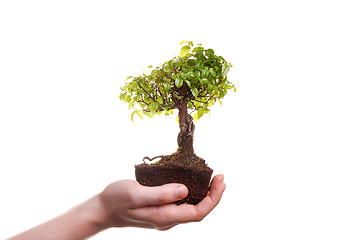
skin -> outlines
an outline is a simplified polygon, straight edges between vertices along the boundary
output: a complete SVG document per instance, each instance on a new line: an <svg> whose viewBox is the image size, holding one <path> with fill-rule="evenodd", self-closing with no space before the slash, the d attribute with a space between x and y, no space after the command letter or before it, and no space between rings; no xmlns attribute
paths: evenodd
<svg viewBox="0 0 359 240"><path fill-rule="evenodd" d="M173 183L155 187L146 187L133 180L120 180L110 184L100 193L94 196L88 200L76 206L67 212L51 220L8 239L9 240L39 240L43 239L50 240L64 239L71 240L76 240L85 239L107 229L114 227L135 227L148 228L162 230L167 230L179 224L200 221L210 213L217 205L221 198L226 186L223 182L224 175L218 175L213 178L208 195L199 204L195 205L186 204L178 205L171 202L180 200L186 197L188 193L187 189L184 185Z"/></svg>

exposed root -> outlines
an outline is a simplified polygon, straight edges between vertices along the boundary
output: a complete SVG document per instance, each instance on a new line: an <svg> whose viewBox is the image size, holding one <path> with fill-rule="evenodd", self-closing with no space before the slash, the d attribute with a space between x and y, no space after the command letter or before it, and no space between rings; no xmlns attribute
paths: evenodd
<svg viewBox="0 0 359 240"><path fill-rule="evenodd" d="M143 158L143 162L146 164L148 164L144 161L146 160L153 161L154 159L166 157L164 155L160 155L152 158L150 158L146 156Z"/></svg>

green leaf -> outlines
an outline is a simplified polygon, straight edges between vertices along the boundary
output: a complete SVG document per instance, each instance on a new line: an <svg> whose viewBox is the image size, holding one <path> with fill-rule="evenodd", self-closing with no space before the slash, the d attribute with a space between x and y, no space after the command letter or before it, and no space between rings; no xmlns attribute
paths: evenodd
<svg viewBox="0 0 359 240"><path fill-rule="evenodd" d="M196 47L192 50L192 53L194 53L202 50L203 52L204 48L200 46Z"/></svg>
<svg viewBox="0 0 359 240"><path fill-rule="evenodd" d="M140 110L136 110L135 113L136 111L136 115L142 119L143 119L143 115L144 116L142 111Z"/></svg>
<svg viewBox="0 0 359 240"><path fill-rule="evenodd" d="M210 107L214 105L214 101L211 99L210 101L209 99L208 106L209 107Z"/></svg>
<svg viewBox="0 0 359 240"><path fill-rule="evenodd" d="M158 115L162 115L163 113L163 111L157 111L156 114Z"/></svg>
<svg viewBox="0 0 359 240"><path fill-rule="evenodd" d="M229 72L230 68L228 65L225 65L222 69L222 75L225 75Z"/></svg>
<svg viewBox="0 0 359 240"><path fill-rule="evenodd" d="M126 102L130 102L131 100L131 96L129 95L127 95L125 99Z"/></svg>
<svg viewBox="0 0 359 240"><path fill-rule="evenodd" d="M223 97L226 95L228 91L226 90L228 89L224 89L223 92Z"/></svg>
<svg viewBox="0 0 359 240"><path fill-rule="evenodd" d="M197 70L193 72L194 76L197 76L195 77L200 78L200 71Z"/></svg>
<svg viewBox="0 0 359 240"><path fill-rule="evenodd" d="M151 113L147 112L143 113L150 118L153 118L154 115Z"/></svg>
<svg viewBox="0 0 359 240"><path fill-rule="evenodd" d="M201 79L200 80L200 81L202 84L208 82L208 79L207 78L203 78Z"/></svg>
<svg viewBox="0 0 359 240"><path fill-rule="evenodd" d="M171 67L168 66L164 68L164 71L168 73L172 71Z"/></svg>
<svg viewBox="0 0 359 240"><path fill-rule="evenodd" d="M183 84L183 80L179 78L178 77L175 81L175 84L177 88L180 88Z"/></svg>
<svg viewBox="0 0 359 240"><path fill-rule="evenodd" d="M152 102L149 106L149 110L153 113L155 113L158 108L158 104L154 102Z"/></svg>
<svg viewBox="0 0 359 240"><path fill-rule="evenodd" d="M121 99L119 100L126 102L127 93L126 95L126 93L122 93L123 94L120 94L119 98Z"/></svg>
<svg viewBox="0 0 359 240"><path fill-rule="evenodd" d="M227 84L226 86L225 84L225 89L232 89L234 86Z"/></svg>
<svg viewBox="0 0 359 240"><path fill-rule="evenodd" d="M201 73L202 77L207 78L209 73L208 69L205 68L201 70Z"/></svg>
<svg viewBox="0 0 359 240"><path fill-rule="evenodd" d="M204 59L203 52L203 50L199 50L195 55L196 58L201 60Z"/></svg>
<svg viewBox="0 0 359 240"><path fill-rule="evenodd" d="M174 110L175 109L171 109L167 111L166 110L165 115L169 115L173 114Z"/></svg>
<svg viewBox="0 0 359 240"><path fill-rule="evenodd" d="M143 112L142 111L137 109L136 111L135 109L135 111L131 113L131 121L134 122L134 114L135 114L142 119L143 119Z"/></svg>
<svg viewBox="0 0 359 240"><path fill-rule="evenodd" d="M133 105L134 101L135 103L135 98L134 98L130 100L129 103L129 111Z"/></svg>
<svg viewBox="0 0 359 240"><path fill-rule="evenodd" d="M188 72L189 76L194 77L195 77L192 67Z"/></svg>
<svg viewBox="0 0 359 240"><path fill-rule="evenodd" d="M198 89L194 87L195 88L191 88L191 92L194 97L197 97L198 95Z"/></svg>
<svg viewBox="0 0 359 240"><path fill-rule="evenodd" d="M212 68L210 68L209 71L210 74L215 77L217 75L214 69Z"/></svg>
<svg viewBox="0 0 359 240"><path fill-rule="evenodd" d="M169 83L165 83L164 86L166 92L169 92L171 88L171 85Z"/></svg>
<svg viewBox="0 0 359 240"><path fill-rule="evenodd" d="M198 119L202 117L205 112L204 113L204 109L200 108L199 110L198 108Z"/></svg>
<svg viewBox="0 0 359 240"><path fill-rule="evenodd" d="M210 83L208 83L207 89L208 91L212 91L213 89L213 85Z"/></svg>
<svg viewBox="0 0 359 240"><path fill-rule="evenodd" d="M191 88L191 84L190 81L186 80L185 80L189 88L190 86Z"/></svg>
<svg viewBox="0 0 359 240"><path fill-rule="evenodd" d="M213 49L209 49L207 50L206 51L207 55L210 57L214 56L214 52Z"/></svg>
<svg viewBox="0 0 359 240"><path fill-rule="evenodd" d="M180 54L179 52L179 57L182 58L190 51L191 47L187 45L185 47L184 45L181 49Z"/></svg>
<svg viewBox="0 0 359 240"><path fill-rule="evenodd" d="M194 121L198 121L199 117L198 116L198 112L197 112L193 114L193 117Z"/></svg>
<svg viewBox="0 0 359 240"><path fill-rule="evenodd" d="M131 121L134 122L134 115L136 111L135 111L131 113Z"/></svg>
<svg viewBox="0 0 359 240"><path fill-rule="evenodd" d="M222 89L220 89L219 92L219 98L223 98L224 97L224 93Z"/></svg>

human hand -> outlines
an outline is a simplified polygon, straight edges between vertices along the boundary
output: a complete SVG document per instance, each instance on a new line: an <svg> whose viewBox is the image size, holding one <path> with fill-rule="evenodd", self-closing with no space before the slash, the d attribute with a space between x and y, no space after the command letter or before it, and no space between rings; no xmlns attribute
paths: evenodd
<svg viewBox="0 0 359 240"><path fill-rule="evenodd" d="M173 203L186 197L188 193L188 189L184 185L173 183L155 187L148 187L140 185L137 181L131 180L119 180L107 186L104 191L99 194L100 199L105 213L104 216L106 227L131 227L154 228L160 230L166 230L181 223L195 222L200 221L212 211L219 202L226 186L223 182L224 175L218 175L213 178L208 195L197 205L193 205L187 204L177 205Z"/></svg>
<svg viewBox="0 0 359 240"><path fill-rule="evenodd" d="M74 207L67 212L57 217L17 235L8 240L33 239L62 239L75 240L86 239L108 228L115 227L134 227L153 228L161 230L167 230L178 224L197 221L200 221L212 211L219 202L226 186L223 182L223 175L217 175L212 180L209 193L199 204L195 205L186 204L178 205L172 203L186 197L188 190L184 185L173 183L155 187L146 187L133 180L121 180L108 185L103 192Z"/></svg>

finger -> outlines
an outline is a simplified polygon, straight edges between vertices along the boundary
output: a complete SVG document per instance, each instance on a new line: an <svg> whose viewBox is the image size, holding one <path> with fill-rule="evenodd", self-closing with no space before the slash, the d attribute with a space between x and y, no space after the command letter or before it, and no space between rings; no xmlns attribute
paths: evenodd
<svg viewBox="0 0 359 240"><path fill-rule="evenodd" d="M129 213L134 219L140 219L146 222L151 222L155 224L157 228L164 228L164 226L169 226L181 223L200 221L212 211L216 206L219 202L221 198L226 186L223 182L223 175L218 175L213 178L211 185L211 189L207 197L201 201L198 205L184 204L178 206L175 204L168 204L153 206L147 206L131 210Z"/></svg>
<svg viewBox="0 0 359 240"><path fill-rule="evenodd" d="M225 183L215 180L212 184L211 188L212 188L209 193L199 204L195 206L196 213L199 220L201 220L206 216L217 206L220 201L224 191L226 187Z"/></svg>
<svg viewBox="0 0 359 240"><path fill-rule="evenodd" d="M159 186L153 187L149 187L138 185L138 189L132 191L132 199L133 207L140 207L154 205L160 205L177 201L182 199L186 197L188 193L188 188L183 184L172 183Z"/></svg>
<svg viewBox="0 0 359 240"><path fill-rule="evenodd" d="M222 183L224 180L224 175L220 174L219 174L214 177L213 178L211 182L210 189L211 190L217 185L220 183Z"/></svg>
<svg viewBox="0 0 359 240"><path fill-rule="evenodd" d="M137 210L136 214L139 214L142 219L146 219L152 221L157 221L161 223L165 222L168 223L184 223L196 221L200 221L212 211L219 203L226 186L223 182L223 175L219 175L213 178L212 185L212 189L206 197L197 205L183 204L178 206L174 204L168 204L160 206L152 206L144 208L138 209Z"/></svg>
<svg viewBox="0 0 359 240"><path fill-rule="evenodd" d="M148 206L131 210L129 213L135 219L141 219L142 221L149 222L153 223L157 229L166 228L166 226L170 226L182 223L195 222L200 221L212 211L216 206L218 204L225 189L225 185L222 181L215 180L213 189L210 191L209 195L196 206L189 204L175 205L177 204L168 204L153 206Z"/></svg>
<svg viewBox="0 0 359 240"><path fill-rule="evenodd" d="M153 228L160 229L168 229L174 226L179 223L178 218L179 215L182 214L179 208L179 206L173 203L158 205L147 206L129 210L128 213L131 218L148 223L152 224Z"/></svg>

